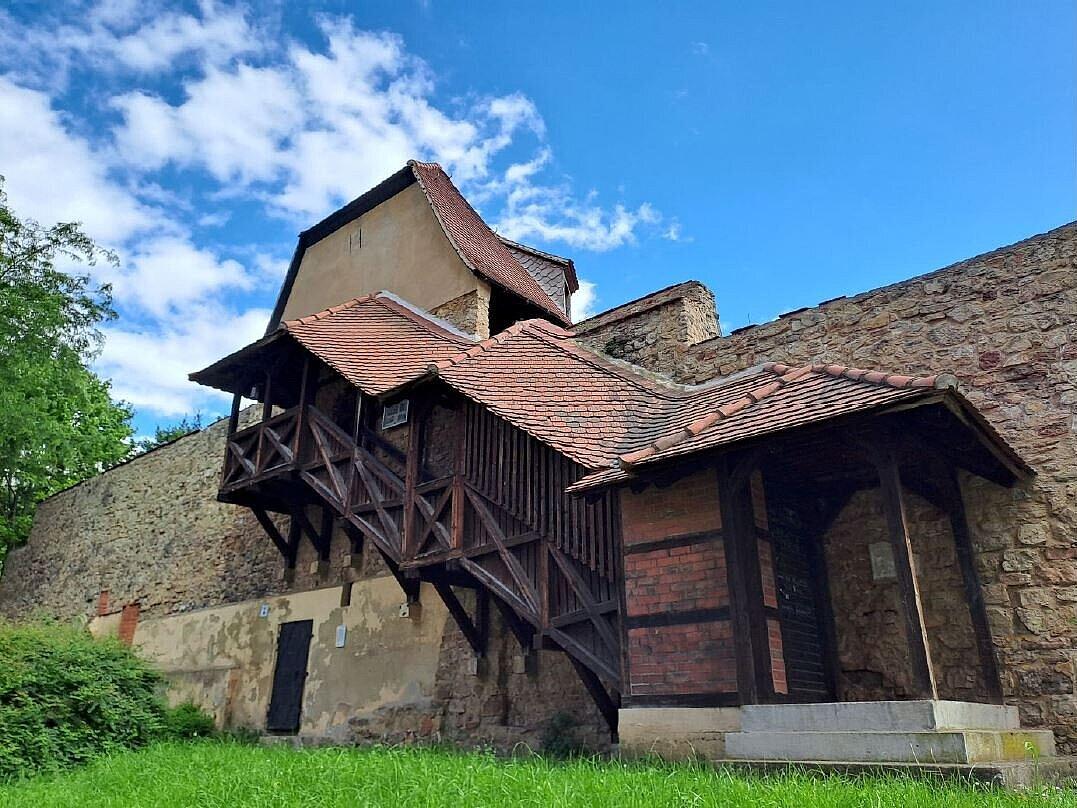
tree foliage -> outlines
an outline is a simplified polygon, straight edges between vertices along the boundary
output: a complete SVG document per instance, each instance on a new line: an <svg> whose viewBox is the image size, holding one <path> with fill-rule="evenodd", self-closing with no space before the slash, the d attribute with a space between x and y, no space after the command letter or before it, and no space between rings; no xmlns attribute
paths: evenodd
<svg viewBox="0 0 1077 808"><path fill-rule="evenodd" d="M100 324L114 317L109 287L92 285L89 276L65 271L65 267L117 261L114 254L97 246L74 222L44 227L31 220L20 220L8 205L0 177L0 561L9 546L26 539L36 504L47 496L84 479L125 458L131 452L131 409L111 401L109 384L87 368L101 347Z"/></svg>

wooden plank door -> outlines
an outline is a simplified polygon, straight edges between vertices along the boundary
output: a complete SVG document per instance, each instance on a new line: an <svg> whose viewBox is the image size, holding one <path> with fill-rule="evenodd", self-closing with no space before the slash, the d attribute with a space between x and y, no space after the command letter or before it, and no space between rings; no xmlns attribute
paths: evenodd
<svg viewBox="0 0 1077 808"><path fill-rule="evenodd" d="M268 732L295 734L299 728L302 702L313 623L312 619L285 623L280 626L276 664L270 703L265 727Z"/></svg>

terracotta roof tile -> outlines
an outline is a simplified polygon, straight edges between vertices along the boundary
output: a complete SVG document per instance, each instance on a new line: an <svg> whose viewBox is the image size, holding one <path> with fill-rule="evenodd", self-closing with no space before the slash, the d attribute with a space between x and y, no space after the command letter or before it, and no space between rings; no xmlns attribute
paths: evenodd
<svg viewBox="0 0 1077 808"><path fill-rule="evenodd" d="M699 387L682 387L657 380L581 346L570 331L541 319L522 321L480 343L386 293L378 293L282 325L280 331L194 375L195 380L217 386L284 331L369 395L382 395L415 380L436 374L442 381L593 472L571 487L575 490L627 480L639 467L834 418L934 394L935 389L953 387L957 382L948 374L919 378L830 364L794 367L779 363L764 364Z"/></svg>
<svg viewBox="0 0 1077 808"><path fill-rule="evenodd" d="M439 164L408 161L438 220L457 253L469 268L487 280L540 307L562 323L568 324L565 312L559 307L458 191Z"/></svg>

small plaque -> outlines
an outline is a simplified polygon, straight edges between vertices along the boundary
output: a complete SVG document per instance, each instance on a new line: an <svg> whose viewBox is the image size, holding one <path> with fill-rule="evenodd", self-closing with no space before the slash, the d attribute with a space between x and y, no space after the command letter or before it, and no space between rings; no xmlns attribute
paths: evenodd
<svg viewBox="0 0 1077 808"><path fill-rule="evenodd" d="M341 624L336 627L335 642L335 648L343 648L345 645L347 630L345 625Z"/></svg>
<svg viewBox="0 0 1077 808"><path fill-rule="evenodd" d="M261 604L259 611L259 617L264 618L268 617L270 609L269 604Z"/></svg>
<svg viewBox="0 0 1077 808"><path fill-rule="evenodd" d="M399 617L405 619L410 617L410 604L405 602L400 605L399 610Z"/></svg>
<svg viewBox="0 0 1077 808"><path fill-rule="evenodd" d="M896 570L892 544L888 542L876 542L869 545L869 551L871 563L873 580L877 581L884 580L896 580Z"/></svg>

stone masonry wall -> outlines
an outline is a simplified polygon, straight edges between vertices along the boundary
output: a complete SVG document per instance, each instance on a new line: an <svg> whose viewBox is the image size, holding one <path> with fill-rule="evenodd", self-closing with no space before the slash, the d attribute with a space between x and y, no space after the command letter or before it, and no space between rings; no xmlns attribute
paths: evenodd
<svg viewBox="0 0 1077 808"><path fill-rule="evenodd" d="M216 502L227 421L220 421L201 431L150 452L40 503L28 544L10 551L0 580L0 614L17 618L39 610L64 619L95 616L100 592L107 591L111 611L119 611L125 604L139 602L144 617L254 598L282 589L280 557L248 510Z"/></svg>
<svg viewBox="0 0 1077 808"><path fill-rule="evenodd" d="M661 367L683 382L701 382L768 360L796 363L823 361L911 374L949 371L958 377L962 391L1038 473L1032 481L1007 491L975 478L966 479L964 491L1007 699L1019 706L1025 723L1052 727L1065 750L1077 752L1077 438L1077 222L924 276L851 297L842 298L690 347L681 361Z"/></svg>
<svg viewBox="0 0 1077 808"><path fill-rule="evenodd" d="M465 332L483 339L490 337L489 329L490 289L481 285L478 289L455 298L432 309L431 314L448 322Z"/></svg>
<svg viewBox="0 0 1077 808"><path fill-rule="evenodd" d="M890 544L880 490L860 491L828 530L824 544L829 577L834 586L831 593L840 660L839 699L852 701L914 698L909 648L896 577L873 578L869 546L874 543ZM972 622L947 515L921 498L906 492L906 508L917 573L923 598L928 641L941 699L983 701L987 692L979 661Z"/></svg>
<svg viewBox="0 0 1077 808"><path fill-rule="evenodd" d="M719 331L713 293L699 282L690 281L667 288L598 315L576 325L574 329L580 340L593 349L651 370L667 368L681 361L690 346L717 336Z"/></svg>

